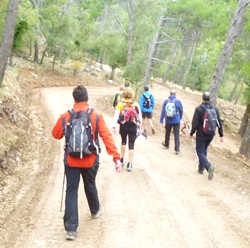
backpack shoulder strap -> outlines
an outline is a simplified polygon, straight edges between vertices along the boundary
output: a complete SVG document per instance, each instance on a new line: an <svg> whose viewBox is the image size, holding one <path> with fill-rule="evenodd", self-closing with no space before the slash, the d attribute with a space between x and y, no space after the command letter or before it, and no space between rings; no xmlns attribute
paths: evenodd
<svg viewBox="0 0 250 248"><path fill-rule="evenodd" d="M122 101L123 105L123 107L131 105L134 106L134 101L130 102Z"/></svg>
<svg viewBox="0 0 250 248"><path fill-rule="evenodd" d="M173 100L169 98L168 97L168 102L173 103L175 103L177 99L178 98L173 99Z"/></svg>
<svg viewBox="0 0 250 248"><path fill-rule="evenodd" d="M204 104L201 104L201 108L204 109L205 112L207 108L206 108Z"/></svg>
<svg viewBox="0 0 250 248"><path fill-rule="evenodd" d="M74 111L74 109L69 109L71 110L68 110L69 115L70 113L70 117L68 123L71 123L72 122L73 114L77 112Z"/></svg>
<svg viewBox="0 0 250 248"><path fill-rule="evenodd" d="M201 107L206 111L208 109L214 109L214 108L211 104L207 105L203 103L202 105L201 103Z"/></svg>
<svg viewBox="0 0 250 248"><path fill-rule="evenodd" d="M98 130L99 118L100 118L98 114L96 114L96 122L95 135L95 139L98 140ZM90 106L89 105L88 114L91 115L91 113L95 110Z"/></svg>
<svg viewBox="0 0 250 248"><path fill-rule="evenodd" d="M147 98L151 99L152 94L151 94L148 96L147 97L144 93L143 96L145 99L149 99Z"/></svg>
<svg viewBox="0 0 250 248"><path fill-rule="evenodd" d="M96 124L95 135L95 139L98 140L98 129L99 119L99 115L96 115Z"/></svg>
<svg viewBox="0 0 250 248"><path fill-rule="evenodd" d="M87 111L88 114L90 115L93 111L94 110L90 105Z"/></svg>

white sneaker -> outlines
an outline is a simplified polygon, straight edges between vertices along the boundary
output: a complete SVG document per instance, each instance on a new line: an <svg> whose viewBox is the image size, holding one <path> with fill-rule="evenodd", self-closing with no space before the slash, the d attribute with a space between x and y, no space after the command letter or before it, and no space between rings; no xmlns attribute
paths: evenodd
<svg viewBox="0 0 250 248"><path fill-rule="evenodd" d="M75 238L76 236L77 238L77 232L75 231L68 231L66 235L66 240L74 240Z"/></svg>
<svg viewBox="0 0 250 248"><path fill-rule="evenodd" d="M127 170L129 172L133 171L132 170L132 163L130 161L127 165L126 171Z"/></svg>

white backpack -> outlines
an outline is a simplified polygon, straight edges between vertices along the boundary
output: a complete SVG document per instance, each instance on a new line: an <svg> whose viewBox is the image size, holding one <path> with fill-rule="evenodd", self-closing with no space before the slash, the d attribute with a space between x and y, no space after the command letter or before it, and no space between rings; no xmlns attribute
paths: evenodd
<svg viewBox="0 0 250 248"><path fill-rule="evenodd" d="M175 104L176 99L173 100L173 101L169 99L167 105L166 103L165 111L166 117L170 118L174 118L177 114L177 112Z"/></svg>

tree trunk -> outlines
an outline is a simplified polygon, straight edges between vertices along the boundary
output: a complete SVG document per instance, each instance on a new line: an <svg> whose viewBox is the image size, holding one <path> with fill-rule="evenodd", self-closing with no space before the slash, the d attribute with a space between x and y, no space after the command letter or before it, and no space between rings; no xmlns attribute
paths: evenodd
<svg viewBox="0 0 250 248"><path fill-rule="evenodd" d="M182 46L181 45L180 50L178 54L179 58L178 56L178 61L175 72L174 73L172 77L171 81L176 82L177 80L178 75L180 68L181 61L183 54L184 50L183 47L183 43Z"/></svg>
<svg viewBox="0 0 250 248"><path fill-rule="evenodd" d="M185 88L187 84L189 76L193 62L194 54L195 54L197 45L200 37L201 32L199 29L196 33L195 41L192 51L189 63L188 69L186 75L186 76L183 83L184 87Z"/></svg>
<svg viewBox="0 0 250 248"><path fill-rule="evenodd" d="M9 63L10 67L13 67L13 54L11 53L9 57Z"/></svg>
<svg viewBox="0 0 250 248"><path fill-rule="evenodd" d="M248 123L249 125L250 111L250 104L247 105L247 106L241 122L241 125L238 132L241 137L243 137L245 134L247 127Z"/></svg>
<svg viewBox="0 0 250 248"><path fill-rule="evenodd" d="M55 70L56 56L57 55L54 55L52 63L52 70L54 71Z"/></svg>
<svg viewBox="0 0 250 248"><path fill-rule="evenodd" d="M232 91L231 92L228 98L228 101L232 102L230 101L232 101L234 96L236 92L236 90L238 86L242 79L241 74L240 72L239 72L236 83L235 84Z"/></svg>
<svg viewBox="0 0 250 248"><path fill-rule="evenodd" d="M36 39L34 46L34 62L38 64L39 62L39 51L38 42Z"/></svg>
<svg viewBox="0 0 250 248"><path fill-rule="evenodd" d="M155 54L156 53L160 38L161 38L161 31L162 27L164 27L166 21L165 17L161 17L159 23L159 29L155 35L155 36L149 50L147 63L145 75L144 79L143 84L144 85L148 84L150 77L151 72L153 64L153 58Z"/></svg>
<svg viewBox="0 0 250 248"><path fill-rule="evenodd" d="M244 84L244 82L245 81L241 80L241 84L240 89L235 100L235 104L237 104L240 98L240 96L242 92Z"/></svg>
<svg viewBox="0 0 250 248"><path fill-rule="evenodd" d="M231 51L233 47L235 41L242 27L244 11L245 11L248 4L248 0L239 0L238 6L236 12L235 12L233 20L229 29L225 44L220 55L219 60L216 67L215 72L212 78L210 86L210 93L211 97L210 99L213 104L215 104L217 99L223 76L230 57Z"/></svg>
<svg viewBox="0 0 250 248"><path fill-rule="evenodd" d="M0 88L2 85L7 65L8 59L11 54L15 29L17 12L18 10L19 0L9 0L8 3L8 7L5 20L5 24L3 33L2 38L0 49Z"/></svg>
<svg viewBox="0 0 250 248"><path fill-rule="evenodd" d="M42 54L42 55L41 59L40 64L43 64L43 62L45 55L47 51L47 49L45 49Z"/></svg>
<svg viewBox="0 0 250 248"><path fill-rule="evenodd" d="M32 40L29 45L29 57L32 57L32 51L33 53L32 45L33 47Z"/></svg>
<svg viewBox="0 0 250 248"><path fill-rule="evenodd" d="M199 59L198 63L196 67L194 78L194 79L191 85L191 89L194 90L195 88L195 83L199 81L198 80L199 70L203 54L205 45L205 41L204 43L203 41L202 48Z"/></svg>
<svg viewBox="0 0 250 248"><path fill-rule="evenodd" d="M184 76L186 67L190 56L191 55L192 47L189 47L185 54L185 59L180 72L178 75L178 77L176 79L176 84L182 85L182 81Z"/></svg>
<svg viewBox="0 0 250 248"><path fill-rule="evenodd" d="M129 64L131 63L132 55L132 45L133 41L132 38L134 22L134 10L135 12L134 8L135 8L134 0L129 0L128 3L128 8L129 20L128 37L128 44L127 59L127 63Z"/></svg>
<svg viewBox="0 0 250 248"><path fill-rule="evenodd" d="M248 104L244 115L242 121L241 126L239 130L239 134L243 137L240 148L240 153L244 155L248 158L250 158L250 104Z"/></svg>
<svg viewBox="0 0 250 248"><path fill-rule="evenodd" d="M112 68L110 76L110 80L114 80L115 72L116 66L112 66Z"/></svg>
<svg viewBox="0 0 250 248"><path fill-rule="evenodd" d="M170 62L168 68L167 68L165 73L164 75L163 82L165 83L169 76L169 73L173 66L174 63L175 65L175 61L176 57L175 54L175 50L177 43L175 40L174 42L171 49L171 60L170 58L171 64Z"/></svg>

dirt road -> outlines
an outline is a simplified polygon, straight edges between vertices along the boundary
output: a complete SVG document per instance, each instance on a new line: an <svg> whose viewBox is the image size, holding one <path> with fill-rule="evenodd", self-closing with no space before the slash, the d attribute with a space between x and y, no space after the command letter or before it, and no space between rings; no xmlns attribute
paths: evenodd
<svg viewBox="0 0 250 248"><path fill-rule="evenodd" d="M79 235L74 242L65 240L65 232L63 228L63 214L60 210L63 176L63 166L62 162L63 152L63 141L54 146L56 156L51 162L52 171L44 183L40 200L31 213L29 220L17 220L19 232L19 236L3 248L34 248L38 247L55 248L85 247L94 248L168 248L250 248L250 211L249 183L245 185L246 179L244 172L240 172L235 162L226 158L220 150L215 148L219 145L215 137L213 152L209 150L209 156L216 166L215 177L211 182L207 178L207 174L201 175L197 174L197 163L194 150L186 136L181 138L181 154L178 156L174 154L172 139L169 150L163 149L161 145L163 130L159 129L154 136L150 135L146 141L141 135L136 142L133 172L129 173L124 170L119 174L115 172L112 157L108 156L103 145L101 157L101 163L97 179L97 183L101 205L101 213L98 219L91 219L85 198L81 181L79 193L79 212L80 218L78 231ZM36 99L48 107L47 115L51 118L52 124L56 121L60 113L72 107L72 86L68 88L45 88L41 90L40 98ZM116 89L108 87L97 88L88 87L91 106L98 107L103 95L113 95ZM177 96L182 99L186 114L186 118L190 118L195 107L189 98L181 93ZM159 107L168 92L158 85L152 91L159 100L158 111L155 115L155 123L158 122ZM226 137L225 147L231 147L233 152L238 148L237 142ZM112 118L107 110L105 117L106 122L110 127ZM121 140L117 133L114 137L118 148Z"/></svg>

